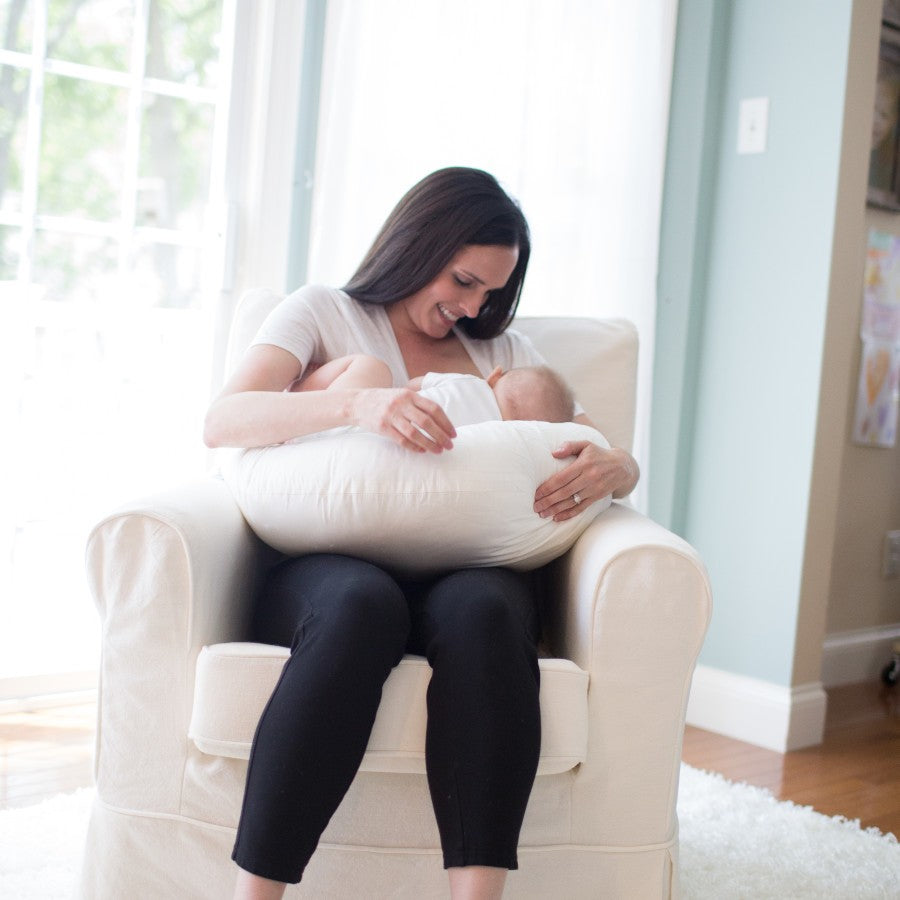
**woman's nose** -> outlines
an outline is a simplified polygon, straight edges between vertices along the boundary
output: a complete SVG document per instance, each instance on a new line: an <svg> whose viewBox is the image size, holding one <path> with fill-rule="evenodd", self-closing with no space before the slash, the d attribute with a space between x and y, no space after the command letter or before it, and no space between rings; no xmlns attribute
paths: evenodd
<svg viewBox="0 0 900 900"><path fill-rule="evenodd" d="M482 296L476 297L466 297L460 301L460 305L468 318L475 318L486 300L486 297Z"/></svg>

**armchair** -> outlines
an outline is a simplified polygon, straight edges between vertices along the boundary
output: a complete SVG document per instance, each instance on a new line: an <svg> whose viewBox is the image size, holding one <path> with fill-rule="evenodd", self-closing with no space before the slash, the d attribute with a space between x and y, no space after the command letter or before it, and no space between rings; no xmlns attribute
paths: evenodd
<svg viewBox="0 0 900 900"><path fill-rule="evenodd" d="M253 536L222 480L210 477L128 505L98 523L88 539L87 576L102 619L102 652L95 761L97 792L87 837L80 891L89 900L229 897L237 871L230 859L253 730L287 655L287 649L245 642L247 610L262 573L281 557ZM691 676L710 616L710 591L703 565L691 547L623 502L617 502L593 522L572 549L549 567L553 593L544 611L545 645L541 668L542 745L540 766L521 834L518 871L509 874L509 898L672 898L678 895L678 829L675 809L685 711ZM423 659L408 655L389 677L363 766L329 826L300 886L288 887L287 898L446 898L448 890L424 772L425 691L431 671ZM638 340L632 326L620 320L525 319L516 324L571 384L588 413L614 446L631 447ZM235 359L279 296L258 290L242 299L231 332L230 358Z"/></svg>

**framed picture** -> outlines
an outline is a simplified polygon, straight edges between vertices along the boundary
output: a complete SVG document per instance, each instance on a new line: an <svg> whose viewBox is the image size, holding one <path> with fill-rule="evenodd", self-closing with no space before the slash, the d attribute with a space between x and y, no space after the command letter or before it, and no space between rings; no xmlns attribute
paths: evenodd
<svg viewBox="0 0 900 900"><path fill-rule="evenodd" d="M900 28L900 0L884 0L882 12L882 20L884 24L896 28Z"/></svg>
<svg viewBox="0 0 900 900"><path fill-rule="evenodd" d="M874 113L873 117L867 201L870 205L895 211L900 211L900 137L900 29L884 24L882 28Z"/></svg>

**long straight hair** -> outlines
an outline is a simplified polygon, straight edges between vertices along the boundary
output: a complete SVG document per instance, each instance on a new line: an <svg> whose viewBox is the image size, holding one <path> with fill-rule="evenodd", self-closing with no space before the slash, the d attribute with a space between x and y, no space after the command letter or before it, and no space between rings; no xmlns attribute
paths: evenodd
<svg viewBox="0 0 900 900"><path fill-rule="evenodd" d="M389 215L364 259L343 290L359 302L387 304L409 297L433 281L459 251L467 245L517 247L518 262L504 287L491 291L476 317L460 319L459 325L470 337L482 339L491 338L503 332L515 315L530 254L530 236L527 222L517 203L505 193L493 176L482 170L451 166L428 175L409 190Z"/></svg>

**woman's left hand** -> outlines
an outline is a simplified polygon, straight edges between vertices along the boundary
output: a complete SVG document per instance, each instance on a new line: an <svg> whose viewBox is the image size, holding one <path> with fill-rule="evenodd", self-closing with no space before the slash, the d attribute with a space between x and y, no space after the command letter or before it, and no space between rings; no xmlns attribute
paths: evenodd
<svg viewBox="0 0 900 900"><path fill-rule="evenodd" d="M611 494L615 497L624 497L635 487L639 476L638 466L632 456L623 450L602 448L588 441L570 441L561 445L553 454L556 459L575 458L572 463L539 486L535 495L534 511L545 518L552 517L554 521L564 521L573 517L595 501Z"/></svg>

